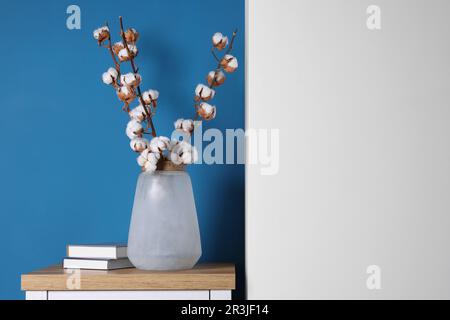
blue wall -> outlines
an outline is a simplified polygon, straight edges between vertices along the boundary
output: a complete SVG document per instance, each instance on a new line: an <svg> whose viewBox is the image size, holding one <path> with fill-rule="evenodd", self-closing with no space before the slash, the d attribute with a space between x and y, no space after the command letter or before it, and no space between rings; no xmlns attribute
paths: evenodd
<svg viewBox="0 0 450 320"><path fill-rule="evenodd" d="M113 241L126 241L136 180L139 170L124 131L127 119L112 89L101 83L101 73L112 64L108 52L98 47L91 32L108 20L117 40L118 15L124 15L125 26L133 26L141 32L140 54L137 60L143 79L143 88L151 87L160 90L160 102L155 124L160 134L168 135L172 129L172 122L179 117L191 117L193 90L215 64L209 51L210 37L216 30L229 34L236 26L240 31L234 52L240 61L240 68L218 91L215 103L218 107L218 118L204 127L244 128L244 0L218 1L214 0L82 1L2 1L0 25L2 31L1 58L2 65L0 131L1 156L0 161L0 242L1 246L0 279L0 299L20 299L24 296L20 289L20 274L58 262L64 257L66 244ZM237 165L195 165L189 169L193 183L202 237L203 253L202 261L228 261L237 263L239 271L237 296L243 297L244 237L244 167ZM82 30L67 30L66 25L66 8L70 3L81 6Z"/></svg>

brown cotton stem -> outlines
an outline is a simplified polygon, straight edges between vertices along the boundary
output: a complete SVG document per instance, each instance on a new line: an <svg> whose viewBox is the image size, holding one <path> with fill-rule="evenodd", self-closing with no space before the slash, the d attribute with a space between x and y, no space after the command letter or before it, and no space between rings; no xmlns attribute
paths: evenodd
<svg viewBox="0 0 450 320"><path fill-rule="evenodd" d="M216 54L214 50L214 47L212 47L211 50L211 52L213 56L218 63L220 63L220 61Z"/></svg>
<svg viewBox="0 0 450 320"><path fill-rule="evenodd" d="M235 29L235 30L232 35L232 39L231 40L228 48L226 52L226 54L229 54L233 48L234 41L236 37L238 30L239 29Z"/></svg>
<svg viewBox="0 0 450 320"><path fill-rule="evenodd" d="M133 55L132 55L128 46L128 44L125 38L125 34L123 25L123 21L122 16L119 17L120 25L120 32L124 48L126 48L129 59L134 74L135 72L135 75L138 71L135 64ZM156 138L156 130L153 123L152 118L152 116L145 103L142 97L140 86L137 86L137 91L139 100L145 111L147 118L147 123L150 127L152 131L152 136Z"/></svg>
<svg viewBox="0 0 450 320"><path fill-rule="evenodd" d="M113 60L115 67L115 68L118 73L118 80L120 77L120 73L121 75L120 68L120 64L118 63L113 50L112 47L110 33L108 36L108 43L107 48L109 51ZM109 29L108 23L106 23L106 25Z"/></svg>

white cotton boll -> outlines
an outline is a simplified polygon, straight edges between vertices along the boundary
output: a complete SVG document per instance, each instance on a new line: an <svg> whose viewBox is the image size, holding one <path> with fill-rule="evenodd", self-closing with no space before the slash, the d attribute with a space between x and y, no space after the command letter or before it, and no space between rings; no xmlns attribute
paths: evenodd
<svg viewBox="0 0 450 320"><path fill-rule="evenodd" d="M138 106L134 108L129 112L130 118L135 120L141 122L146 118L146 113L143 106L142 105L138 105Z"/></svg>
<svg viewBox="0 0 450 320"><path fill-rule="evenodd" d="M225 55L225 56L221 61L221 65L224 69L227 72L231 73L235 71L238 67L238 59L231 55Z"/></svg>
<svg viewBox="0 0 450 320"><path fill-rule="evenodd" d="M124 49L123 43L121 42L116 42L112 47L113 50L116 55L118 55L120 51L120 50Z"/></svg>
<svg viewBox="0 0 450 320"><path fill-rule="evenodd" d="M129 43L134 43L138 40L139 36L139 33L133 28L129 28L124 34L126 42Z"/></svg>
<svg viewBox="0 0 450 320"><path fill-rule="evenodd" d="M182 124L184 120L185 119L178 119L174 122L174 126L176 130L182 130Z"/></svg>
<svg viewBox="0 0 450 320"><path fill-rule="evenodd" d="M111 76L112 77L115 79L117 79L118 75L118 71L114 68L110 67L107 71Z"/></svg>
<svg viewBox="0 0 450 320"><path fill-rule="evenodd" d="M207 86L203 84L198 84L195 91L196 95L197 96L201 97L203 99L209 99L214 97L215 91L211 89Z"/></svg>
<svg viewBox="0 0 450 320"><path fill-rule="evenodd" d="M172 152L172 151L179 143L179 141L177 140L171 140L168 147L168 151L171 152Z"/></svg>
<svg viewBox="0 0 450 320"><path fill-rule="evenodd" d="M144 166L143 167L144 171L147 172L155 172L157 168L157 166L156 165L151 163L152 162L146 162Z"/></svg>
<svg viewBox="0 0 450 320"><path fill-rule="evenodd" d="M125 61L129 60L128 51L124 48L119 51L118 56L121 61Z"/></svg>
<svg viewBox="0 0 450 320"><path fill-rule="evenodd" d="M173 123L176 130L185 131L183 132L191 133L194 129L194 121L190 119L179 119Z"/></svg>
<svg viewBox="0 0 450 320"><path fill-rule="evenodd" d="M119 91L124 94L126 95L130 94L131 90L127 87L125 86L123 86L119 88Z"/></svg>
<svg viewBox="0 0 450 320"><path fill-rule="evenodd" d="M173 146L171 150L172 154L178 156L183 153L183 148L186 143L187 142L181 141L173 141Z"/></svg>
<svg viewBox="0 0 450 320"><path fill-rule="evenodd" d="M104 72L102 75L102 79L103 83L107 84L108 85L112 84L114 81L114 80L108 72Z"/></svg>
<svg viewBox="0 0 450 320"><path fill-rule="evenodd" d="M161 155L159 153L155 153L151 152L147 149L145 149L140 155L137 159L138 164L142 167L144 171L151 172L155 171L157 167L157 164L160 159Z"/></svg>
<svg viewBox="0 0 450 320"><path fill-rule="evenodd" d="M189 133L193 131L194 129L194 124L193 120L189 119L185 119L187 120L183 120L182 125L182 130Z"/></svg>
<svg viewBox="0 0 450 320"><path fill-rule="evenodd" d="M157 100L159 97L159 92L156 90L150 89L148 92L150 96L153 100Z"/></svg>
<svg viewBox="0 0 450 320"><path fill-rule="evenodd" d="M109 85L116 82L118 75L118 73L116 69L114 68L110 68L102 75L102 79L104 83Z"/></svg>
<svg viewBox="0 0 450 320"><path fill-rule="evenodd" d="M152 102L149 94L146 90L145 92L142 93L142 98L145 104L147 104L147 105L151 103Z"/></svg>
<svg viewBox="0 0 450 320"><path fill-rule="evenodd" d="M142 154L138 156L137 161L138 165L142 167L145 166L145 165L147 161L147 159L146 158L142 156Z"/></svg>
<svg viewBox="0 0 450 320"><path fill-rule="evenodd" d="M209 72L207 77L207 81L209 85L218 86L222 85L225 81L226 77L224 73L221 71L212 71L210 72Z"/></svg>
<svg viewBox="0 0 450 320"><path fill-rule="evenodd" d="M150 149L152 152L159 153L163 152L163 151L168 149L170 142L170 140L166 137L156 137L152 139L150 143Z"/></svg>
<svg viewBox="0 0 450 320"><path fill-rule="evenodd" d="M100 27L95 30L94 30L93 34L94 38L98 40L99 39L101 34L105 32L109 32L109 28L107 26L103 26L101 27Z"/></svg>
<svg viewBox="0 0 450 320"><path fill-rule="evenodd" d="M171 140L168 137L162 136L159 137L160 141L161 141L165 144L166 148L167 149L169 145Z"/></svg>
<svg viewBox="0 0 450 320"><path fill-rule="evenodd" d="M147 161L155 165L157 164L160 159L161 155L158 153L152 153L154 152L150 153L149 151L147 158Z"/></svg>
<svg viewBox="0 0 450 320"><path fill-rule="evenodd" d="M233 59L232 57L228 63L228 66L232 68L237 69L238 67L238 62L237 58L233 57Z"/></svg>
<svg viewBox="0 0 450 320"><path fill-rule="evenodd" d="M93 31L93 35L94 37L98 42L100 44L109 37L109 29L107 26L103 26Z"/></svg>
<svg viewBox="0 0 450 320"><path fill-rule="evenodd" d="M144 101L147 105L153 103L151 102L156 102L159 97L159 92L156 90L150 89L150 90L143 92L142 97Z"/></svg>
<svg viewBox="0 0 450 320"><path fill-rule="evenodd" d="M201 117L205 120L211 120L215 118L216 114L216 107L204 102L202 103L201 103L198 110L197 111L198 115Z"/></svg>
<svg viewBox="0 0 450 320"><path fill-rule="evenodd" d="M131 139L137 138L142 136L144 130L141 123L135 120L130 120L127 125L126 132L127 136Z"/></svg>
<svg viewBox="0 0 450 320"><path fill-rule="evenodd" d="M138 51L137 46L132 44L128 44L128 47L131 53L135 56L137 55Z"/></svg>
<svg viewBox="0 0 450 320"><path fill-rule="evenodd" d="M147 161L148 157L148 155L150 152L150 150L148 149L144 150L140 155L142 157Z"/></svg>
<svg viewBox="0 0 450 320"><path fill-rule="evenodd" d="M196 87L195 92L196 96L201 96L203 89L207 88L206 86L202 84L198 84Z"/></svg>
<svg viewBox="0 0 450 320"><path fill-rule="evenodd" d="M198 84L195 90L196 98L197 101L201 100L206 101L210 100L210 99L214 98L215 94L215 91L207 86L206 86L202 84Z"/></svg>
<svg viewBox="0 0 450 320"><path fill-rule="evenodd" d="M182 162L185 164L191 164L195 162L193 159L193 154L189 152L184 152L182 156L181 157Z"/></svg>
<svg viewBox="0 0 450 320"><path fill-rule="evenodd" d="M218 44L223 38L223 34L219 32L218 32L214 34L212 38L213 42L214 45Z"/></svg>
<svg viewBox="0 0 450 320"><path fill-rule="evenodd" d="M133 88L132 87L122 86L117 89L117 95L120 100L126 103L130 103L135 97L135 92Z"/></svg>
<svg viewBox="0 0 450 320"><path fill-rule="evenodd" d="M136 46L134 45L129 44L128 47L129 50L131 54L131 58L128 54L128 50L122 45L122 47L114 45L116 46L113 49L115 52L118 51L117 54L118 57L121 62L130 60L132 58L136 57L138 53L138 50Z"/></svg>
<svg viewBox="0 0 450 320"><path fill-rule="evenodd" d="M198 154L197 149L193 146L189 144L186 144L189 146L186 146L185 151L182 156L183 163L186 164L192 164L198 161Z"/></svg>
<svg viewBox="0 0 450 320"><path fill-rule="evenodd" d="M207 103L202 103L201 108L208 114L210 114L213 110L213 106L212 106Z"/></svg>
<svg viewBox="0 0 450 320"><path fill-rule="evenodd" d="M219 50L223 50L228 44L228 38L221 33L219 32L218 32L213 35L212 40L214 47L215 47Z"/></svg>
<svg viewBox="0 0 450 320"><path fill-rule="evenodd" d="M148 148L149 143L147 139L143 138L135 138L130 141L130 146L133 151L138 152L142 152Z"/></svg>
<svg viewBox="0 0 450 320"><path fill-rule="evenodd" d="M182 142L177 142L172 149L170 155L170 159L173 163L177 165L184 164L191 164L197 161L198 159L198 153L195 147L184 141L180 141Z"/></svg>
<svg viewBox="0 0 450 320"><path fill-rule="evenodd" d="M137 159L137 161L140 166L144 166L145 164L148 160L149 149L144 149L146 150L142 151Z"/></svg>
<svg viewBox="0 0 450 320"><path fill-rule="evenodd" d="M132 87L138 87L141 81L141 77L139 74L131 73L126 73L128 74L124 74L120 77L122 85L130 86Z"/></svg>
<svg viewBox="0 0 450 320"><path fill-rule="evenodd" d="M180 156L179 156L177 152L175 152L175 147L170 154L170 159L175 165L179 165L182 164L182 160Z"/></svg>

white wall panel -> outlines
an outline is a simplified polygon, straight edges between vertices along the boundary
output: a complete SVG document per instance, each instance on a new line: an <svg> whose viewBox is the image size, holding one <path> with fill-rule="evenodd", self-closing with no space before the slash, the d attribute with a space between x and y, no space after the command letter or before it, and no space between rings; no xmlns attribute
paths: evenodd
<svg viewBox="0 0 450 320"><path fill-rule="evenodd" d="M262 177L259 166L247 165L246 268L248 299L386 298L450 298L450 240L450 68L449 23L450 1L400 0L394 1L332 0L248 0L247 5L247 128L280 128L280 169L277 175ZM366 8L373 3L381 7L381 30L368 30ZM368 290L366 268L377 264L381 269L381 290Z"/></svg>

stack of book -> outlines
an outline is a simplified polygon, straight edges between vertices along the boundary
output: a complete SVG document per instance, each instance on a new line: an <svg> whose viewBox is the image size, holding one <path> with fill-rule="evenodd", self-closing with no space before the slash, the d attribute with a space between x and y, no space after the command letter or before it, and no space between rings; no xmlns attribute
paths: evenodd
<svg viewBox="0 0 450 320"><path fill-rule="evenodd" d="M132 268L133 266L127 257L127 246L123 244L95 244L91 245L67 245L67 256L63 262L63 267L70 269L82 269L105 270L110 270L128 268Z"/></svg>

